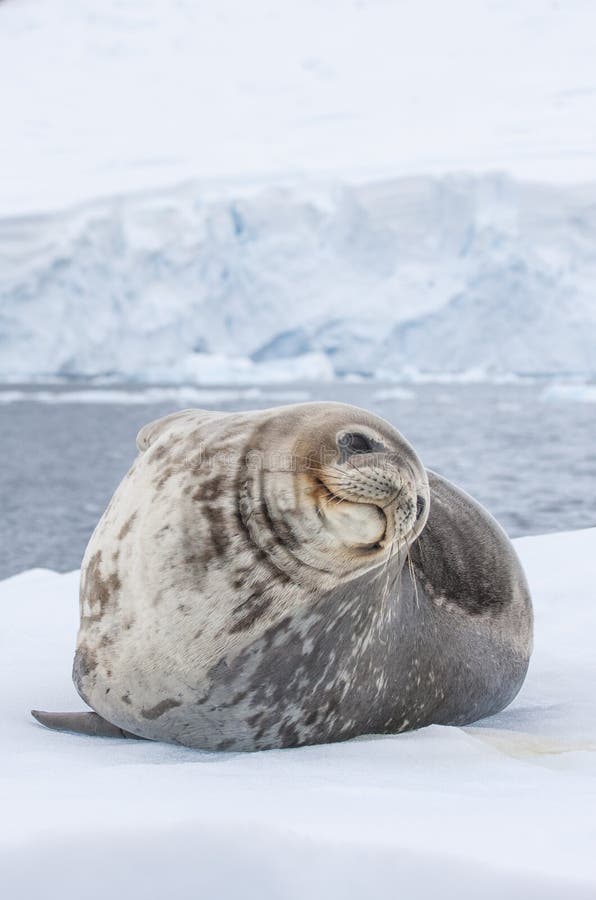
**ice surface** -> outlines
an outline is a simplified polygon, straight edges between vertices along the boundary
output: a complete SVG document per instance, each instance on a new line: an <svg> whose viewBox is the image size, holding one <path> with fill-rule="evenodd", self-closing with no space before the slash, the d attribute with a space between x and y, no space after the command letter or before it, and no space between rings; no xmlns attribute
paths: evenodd
<svg viewBox="0 0 596 900"><path fill-rule="evenodd" d="M509 710L468 729L434 727L394 737L366 737L343 744L251 754L207 754L161 744L88 738L46 731L27 716L31 707L68 710L82 707L69 678L77 615L77 572L64 575L37 569L0 583L2 610L0 788L3 809L0 852L3 891L12 898L102 898L110 895L147 898L215 896L223 898L354 898L386 896L541 900L593 897L596 890L596 725L594 632L596 627L596 529L516 540L533 592L536 617L535 649L527 681Z"/></svg>

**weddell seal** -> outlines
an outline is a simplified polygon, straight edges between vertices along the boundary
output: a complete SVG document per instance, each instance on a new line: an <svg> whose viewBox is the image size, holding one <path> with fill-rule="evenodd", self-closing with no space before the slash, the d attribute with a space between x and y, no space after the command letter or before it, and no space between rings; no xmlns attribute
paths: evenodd
<svg viewBox="0 0 596 900"><path fill-rule="evenodd" d="M512 543L491 516L464 492L424 467L408 442L383 419L356 407L323 401L239 414L186 410L149 424L137 435L139 453L91 537L82 565L79 632L72 678L79 693L95 713L33 713L43 724L63 730L168 741L208 750L256 750L344 740L364 733L396 733L434 723L462 725L500 711L518 693L527 669L532 644L532 601Z"/></svg>

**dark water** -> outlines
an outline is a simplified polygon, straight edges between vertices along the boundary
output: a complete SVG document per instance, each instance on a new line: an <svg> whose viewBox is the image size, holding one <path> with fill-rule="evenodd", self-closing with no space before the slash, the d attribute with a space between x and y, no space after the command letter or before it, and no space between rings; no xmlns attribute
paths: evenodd
<svg viewBox="0 0 596 900"><path fill-rule="evenodd" d="M397 393L401 390L381 385L352 384L302 388L311 399L335 399L367 407L391 421L412 443L426 465L459 484L487 507L512 536L596 526L596 406L588 403L541 401L541 386L443 385L409 385L405 396L381 396L382 391ZM88 538L114 490L135 455L134 437L141 425L181 406L174 401L146 404L19 402L0 403L2 462L0 469L0 578L38 565L64 571L78 567ZM246 409L287 403L287 391L273 387L261 397L200 403L211 408Z"/></svg>

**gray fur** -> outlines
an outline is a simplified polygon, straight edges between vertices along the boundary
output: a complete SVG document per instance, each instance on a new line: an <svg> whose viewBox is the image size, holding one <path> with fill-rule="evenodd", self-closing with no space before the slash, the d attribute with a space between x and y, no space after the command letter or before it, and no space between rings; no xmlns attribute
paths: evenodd
<svg viewBox="0 0 596 900"><path fill-rule="evenodd" d="M498 711L509 703L523 683L531 651L532 617L528 588L512 544L494 520L467 495L434 473L426 472L411 447L390 425L363 410L330 402L232 415L189 410L144 427L138 437L140 456L120 486L91 539L81 571L81 622L73 675L79 693L105 722L134 735L209 749L253 750L341 740L365 733L394 733L434 723L465 724ZM343 433L368 450L351 454Z"/></svg>

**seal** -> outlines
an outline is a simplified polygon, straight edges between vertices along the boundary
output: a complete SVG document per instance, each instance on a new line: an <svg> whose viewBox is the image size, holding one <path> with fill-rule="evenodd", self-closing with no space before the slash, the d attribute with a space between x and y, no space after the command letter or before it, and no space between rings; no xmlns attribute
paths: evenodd
<svg viewBox="0 0 596 900"><path fill-rule="evenodd" d="M462 725L500 711L516 695L525 677L532 645L532 605L521 565L504 531L474 499L423 466L410 444L387 422L355 406L322 402L240 413L185 410L145 426L137 436L139 455L118 488L89 542L81 568L80 625L73 671L77 691L94 712L63 714L33 713L44 724L61 730L168 741L209 750L259 750L343 740L367 733L396 733L434 723Z"/></svg>

